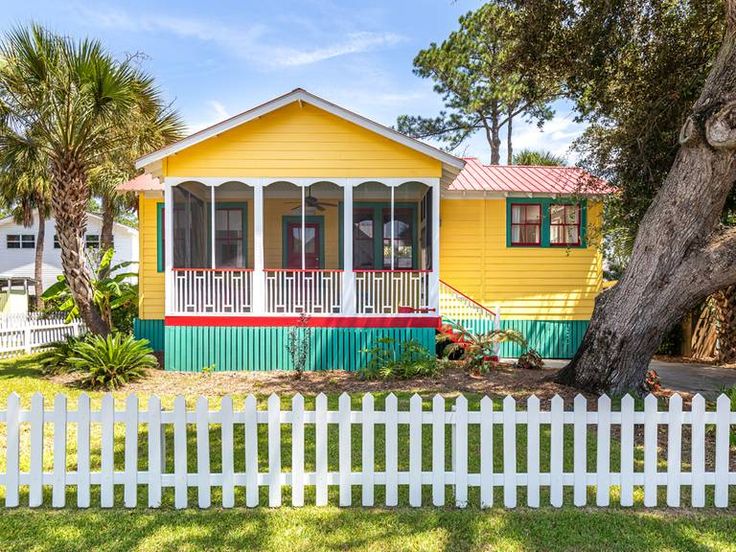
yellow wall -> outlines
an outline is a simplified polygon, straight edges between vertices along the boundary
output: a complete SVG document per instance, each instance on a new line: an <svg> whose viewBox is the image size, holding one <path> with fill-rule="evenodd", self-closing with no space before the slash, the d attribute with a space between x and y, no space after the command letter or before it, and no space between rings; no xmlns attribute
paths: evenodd
<svg viewBox="0 0 736 552"><path fill-rule="evenodd" d="M295 177L440 177L442 170L439 161L306 103L293 103L257 119L192 146L165 159L163 167L165 176L206 177L212 176Z"/></svg>
<svg viewBox="0 0 736 552"><path fill-rule="evenodd" d="M602 286L602 256L597 244L595 227L599 225L602 210L600 203L588 203L588 247L584 249L574 248L511 248L506 246L506 203L504 199L482 200L441 200L441 218L440 263L441 279L488 307L500 305L502 318L509 319L565 320L590 320L595 298Z"/></svg>
<svg viewBox="0 0 736 552"><path fill-rule="evenodd" d="M164 273L157 270L157 203L163 203L163 197L158 199L145 197L141 194L139 198L139 291L140 295L139 304L139 319L164 319Z"/></svg>

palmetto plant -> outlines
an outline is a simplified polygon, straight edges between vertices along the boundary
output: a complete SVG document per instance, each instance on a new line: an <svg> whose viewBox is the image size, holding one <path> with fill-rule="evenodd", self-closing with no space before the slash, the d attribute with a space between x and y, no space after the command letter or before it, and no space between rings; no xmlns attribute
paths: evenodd
<svg viewBox="0 0 736 552"><path fill-rule="evenodd" d="M515 343L525 350L529 347L527 341L521 333L515 330L504 330L496 329L485 332L475 333L469 330L459 323L455 322L449 322L450 332L438 335L438 341L446 343L441 354L445 357L458 355L468 369L484 372L488 366L488 362L496 358L497 345L504 342Z"/></svg>
<svg viewBox="0 0 736 552"><path fill-rule="evenodd" d="M84 262L84 236L86 228L86 210L90 196L89 175L93 168L111 159L114 154L129 148L131 140L141 141L140 132L148 125L169 117L175 122L178 118L164 107L151 78L138 69L132 59L118 61L96 41L88 39L77 41L50 32L37 25L26 28L18 28L6 34L0 49L0 168L13 166L29 141L33 142L46 159L51 180L52 202L61 249L62 264L71 294L82 318L92 333L106 335L110 328L95 305L90 273ZM130 122L148 118L156 119L136 125Z"/></svg>

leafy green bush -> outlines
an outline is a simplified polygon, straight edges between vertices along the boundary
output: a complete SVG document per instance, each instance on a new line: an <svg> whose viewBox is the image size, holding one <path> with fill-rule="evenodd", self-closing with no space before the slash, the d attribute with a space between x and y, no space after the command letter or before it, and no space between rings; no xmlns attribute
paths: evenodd
<svg viewBox="0 0 736 552"><path fill-rule="evenodd" d="M528 346L527 341L521 333L515 330L492 330L481 333L473 333L457 322L452 322L443 326L443 333L449 339L443 339L440 335L437 342L444 344L441 355L446 358L459 358L467 369L483 373L487 372L491 366L499 360L496 353L497 345L504 342L510 342L515 343L526 350Z"/></svg>
<svg viewBox="0 0 736 552"><path fill-rule="evenodd" d="M41 367L42 373L49 375L64 373L74 371L75 367L70 364L69 360L73 355L75 349L81 341L86 338L80 337L69 336L62 340L51 343L42 352L38 354L35 360Z"/></svg>
<svg viewBox="0 0 736 552"><path fill-rule="evenodd" d="M437 357L415 340L405 341L400 344L397 351L395 340L391 338L382 338L377 340L373 347L362 352L370 354L370 359L365 368L360 371L360 375L365 379L408 379L422 377L436 377L442 370L445 364L438 362Z"/></svg>
<svg viewBox="0 0 736 552"><path fill-rule="evenodd" d="M94 336L85 341L79 342L73 349L72 355L69 359L69 364L76 370L86 373L82 383L87 387L113 390L118 388L130 381L134 381L144 377L146 368L156 368L158 364L147 339L137 340L132 336L120 334L111 334L106 337Z"/></svg>
<svg viewBox="0 0 736 552"><path fill-rule="evenodd" d="M534 349L530 348L519 357L516 363L517 368L525 369L540 370L543 368L544 363L542 358L540 354Z"/></svg>

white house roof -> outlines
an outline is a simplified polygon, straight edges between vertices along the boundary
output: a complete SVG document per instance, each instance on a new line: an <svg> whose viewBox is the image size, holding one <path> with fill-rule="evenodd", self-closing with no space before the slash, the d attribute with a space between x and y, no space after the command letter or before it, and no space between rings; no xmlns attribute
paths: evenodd
<svg viewBox="0 0 736 552"><path fill-rule="evenodd" d="M125 232L129 234L137 236L139 233L137 229L128 226L114 221L113 226L114 231L120 231ZM0 227L10 223L14 223L14 220L13 216L8 216L0 219ZM102 225L102 217L98 215L93 213L87 212L88 219L93 219L97 221Z"/></svg>
<svg viewBox="0 0 736 552"><path fill-rule="evenodd" d="M136 168L140 169L198 143L295 102L302 102L307 103L332 114L442 162L446 171L457 174L464 166L464 161L446 152L403 134L389 127L380 124L358 114L332 103L312 94L301 88L297 89L193 134L181 140L161 149L139 158L136 162Z"/></svg>

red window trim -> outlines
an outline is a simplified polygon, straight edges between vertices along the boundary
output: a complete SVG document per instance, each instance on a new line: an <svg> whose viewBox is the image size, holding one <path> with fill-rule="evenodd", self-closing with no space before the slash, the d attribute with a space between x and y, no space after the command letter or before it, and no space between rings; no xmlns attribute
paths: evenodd
<svg viewBox="0 0 736 552"><path fill-rule="evenodd" d="M511 219L510 223L511 237L511 246L541 246L542 240L543 207L541 203L514 203L512 202L510 206L510 213ZM524 207L530 207L535 206L539 208L539 223L513 223L513 211L515 206ZM538 226L538 241L534 242L515 242L513 236L513 228L516 226L520 227L533 226Z"/></svg>
<svg viewBox="0 0 736 552"><path fill-rule="evenodd" d="M558 203L550 205L550 247L562 247L581 246L581 227L582 217L581 206L576 203L563 204ZM565 223L559 224L552 223L552 219L551 212L552 208L561 206L564 208L563 213L563 221L566 220L565 212L568 207L577 209L576 224L569 224ZM567 240L567 236L566 227L576 227L577 231L577 241L573 242L564 241L562 242L552 242L552 233L551 231L553 227L560 227L564 230L562 234L564 239Z"/></svg>

